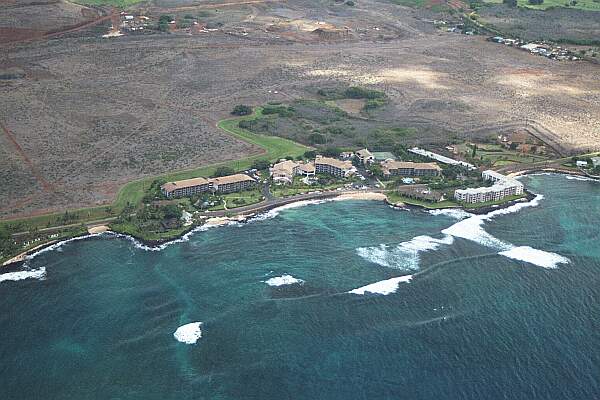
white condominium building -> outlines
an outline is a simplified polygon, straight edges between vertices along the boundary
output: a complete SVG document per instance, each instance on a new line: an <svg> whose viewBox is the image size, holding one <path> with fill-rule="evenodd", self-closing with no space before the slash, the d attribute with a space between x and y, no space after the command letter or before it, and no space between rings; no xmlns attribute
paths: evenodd
<svg viewBox="0 0 600 400"><path fill-rule="evenodd" d="M482 178L485 180L489 180L496 183L490 187L486 187L463 189L456 190L454 196L457 201L465 203L481 203L493 201L498 201L506 197L523 194L524 190L524 185L520 182L512 178L507 177L494 171L488 170L482 173Z"/></svg>

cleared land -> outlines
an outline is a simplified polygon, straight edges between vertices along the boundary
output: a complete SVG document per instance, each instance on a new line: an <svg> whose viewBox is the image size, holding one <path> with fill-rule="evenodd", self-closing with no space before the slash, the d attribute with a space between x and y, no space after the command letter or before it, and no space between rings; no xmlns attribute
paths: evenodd
<svg viewBox="0 0 600 400"><path fill-rule="evenodd" d="M600 40L600 3L589 1L597 7L591 11L585 11L580 9L560 7L546 10L523 8L515 8L500 4L490 4L479 9L478 13L482 21L514 37L519 37L531 40L549 40L586 43ZM545 1L543 6L550 4Z"/></svg>
<svg viewBox="0 0 600 400"><path fill-rule="evenodd" d="M260 155L260 143L246 142L216 128L216 121L227 116L235 104L261 105L271 101L287 103L300 99L315 99L314 88L334 84L372 87L387 93L389 104L372 112L370 117L379 124L416 129L417 135L410 140L423 145L482 137L526 127L565 153L600 147L600 97L599 66L587 63L559 63L486 42L483 38L441 33L424 20L428 12L365 0L352 7L327 2L302 0L295 2L241 5L208 12L183 10L176 17L192 12L202 21L210 22L220 30L194 35L186 31L164 34L129 35L114 39L101 39L98 31L87 31L46 42L34 42L8 46L0 70L20 71L0 81L0 122L11 132L21 152L5 132L0 132L1 217L16 217L112 203L123 184L142 185L154 176L180 170L194 170L206 165ZM342 30L329 34L303 29L319 25L320 21ZM117 204L126 202L133 191L120 191ZM190 3L168 5L194 7Z"/></svg>

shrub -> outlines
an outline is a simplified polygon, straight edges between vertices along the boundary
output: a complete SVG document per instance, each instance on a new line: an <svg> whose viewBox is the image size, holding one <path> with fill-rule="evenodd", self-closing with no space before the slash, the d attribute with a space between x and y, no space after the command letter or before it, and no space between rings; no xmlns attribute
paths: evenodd
<svg viewBox="0 0 600 400"><path fill-rule="evenodd" d="M326 143L326 139L325 136L319 133L311 133L313 134L309 135L308 139L311 144L322 144Z"/></svg>
<svg viewBox="0 0 600 400"><path fill-rule="evenodd" d="M255 160L252 165L252 167L253 169L262 170L268 169L270 165L269 161L265 159L258 159L260 160Z"/></svg>
<svg viewBox="0 0 600 400"><path fill-rule="evenodd" d="M213 178L225 176L234 174L235 172L232 167L222 166L221 167L217 167L215 171L211 176Z"/></svg>
<svg viewBox="0 0 600 400"><path fill-rule="evenodd" d="M360 99L376 99L385 97L385 93L375 90L367 89L359 87L351 87L346 89L344 93L347 98Z"/></svg>
<svg viewBox="0 0 600 400"><path fill-rule="evenodd" d="M304 157L308 159L314 159L316 156L316 151L312 150L311 150L304 152Z"/></svg>
<svg viewBox="0 0 600 400"><path fill-rule="evenodd" d="M272 114L277 114L281 117L290 117L294 115L294 111L296 111L291 107L289 107L281 105L265 105L263 108L263 114L267 115Z"/></svg>
<svg viewBox="0 0 600 400"><path fill-rule="evenodd" d="M249 115L252 113L252 109L250 106L244 105L236 105L231 113L233 115L242 116Z"/></svg>

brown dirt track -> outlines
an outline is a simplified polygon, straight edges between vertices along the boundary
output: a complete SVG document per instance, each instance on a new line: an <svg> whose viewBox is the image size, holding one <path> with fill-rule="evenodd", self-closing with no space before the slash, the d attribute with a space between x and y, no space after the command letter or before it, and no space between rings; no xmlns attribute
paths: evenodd
<svg viewBox="0 0 600 400"><path fill-rule="evenodd" d="M423 140L423 144L446 142L449 136L468 139L526 127L564 152L600 147L600 95L599 66L586 63L559 63L486 42L482 38L440 33L421 20L419 12L365 0L353 8L338 8L309 0L251 6L260 15L243 22L251 7L246 5L231 11L238 19L226 20L229 13L222 10L215 18L226 18L221 32L191 36L186 33L123 37L110 40L93 37L73 37L11 46L1 68L13 67L25 71L25 78L0 80L0 118L32 164L32 170L5 136L0 139L0 182L11 190L0 190L0 216L12 217L110 202L119 187L129 180L253 154L259 150L218 131L213 125L238 103L258 104L310 96L308 88L335 82L371 86L386 91L392 104L378 113L375 118L439 133ZM343 40L301 41L303 32L293 32L294 42L265 31L264 21L284 21L292 17L351 27L351 36ZM244 37L228 34L227 30L243 26L250 35ZM33 171L54 188L47 194Z"/></svg>

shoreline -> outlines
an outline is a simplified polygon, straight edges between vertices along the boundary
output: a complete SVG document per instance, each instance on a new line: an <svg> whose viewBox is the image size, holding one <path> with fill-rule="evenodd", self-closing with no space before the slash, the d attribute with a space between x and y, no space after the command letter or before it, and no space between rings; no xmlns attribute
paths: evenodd
<svg viewBox="0 0 600 400"><path fill-rule="evenodd" d="M351 192L338 191L324 192L293 196L289 198L283 198L271 203L262 202L232 210L212 212L199 224L190 226L187 230L170 238L155 240L150 240L112 230L106 225L89 227L85 235L79 235L59 241L53 240L22 252L4 262L0 268L9 269L22 265L31 255L55 244L89 235L96 235L107 233L128 237L146 247L156 249L165 244L179 240L191 233L202 228L209 228L227 225L231 223L245 223L269 211L291 204L309 201L327 200L332 201L345 201L349 200L362 201L381 201L392 207L399 207L410 209L429 210L429 208L421 205L400 202L396 203L390 202L385 192L381 190L377 191ZM459 209L475 215L483 215L493 211L509 207L515 204L533 201L536 195L526 190L526 196L519 199L508 201L504 203L471 209L461 205L439 208L442 209ZM600 180L589 177L582 172L577 173L545 168L519 171L508 175L515 177L538 173L560 174L564 175L581 176L598 181Z"/></svg>

